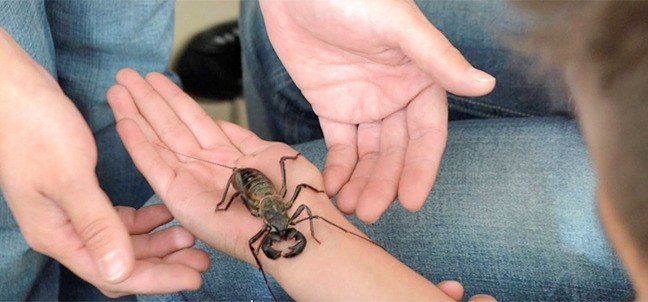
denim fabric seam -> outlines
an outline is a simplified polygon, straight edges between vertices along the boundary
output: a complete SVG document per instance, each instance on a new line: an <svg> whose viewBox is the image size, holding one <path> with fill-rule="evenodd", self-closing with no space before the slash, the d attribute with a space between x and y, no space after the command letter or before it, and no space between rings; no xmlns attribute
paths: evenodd
<svg viewBox="0 0 648 302"><path fill-rule="evenodd" d="M471 109L457 105L453 104L448 104L449 109L456 109L459 111L477 116L477 117L486 118L500 118L500 116L493 114L486 113L478 110Z"/></svg>
<svg viewBox="0 0 648 302"><path fill-rule="evenodd" d="M456 95L449 95L449 98L461 102L480 107L499 111L507 113L521 117L535 117L536 115L531 114L518 111L503 107L495 105L477 101L476 100L458 96ZM464 107L459 104L452 104L470 113L482 114L486 117L499 117L499 116L481 112L479 111L469 109Z"/></svg>

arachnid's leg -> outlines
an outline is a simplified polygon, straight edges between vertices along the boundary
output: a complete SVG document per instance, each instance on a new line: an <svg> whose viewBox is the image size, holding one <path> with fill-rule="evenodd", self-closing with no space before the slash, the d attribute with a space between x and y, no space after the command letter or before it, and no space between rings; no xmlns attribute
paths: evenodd
<svg viewBox="0 0 648 302"><path fill-rule="evenodd" d="M253 247L253 244L261 238L264 234L270 230L268 226L266 226L263 228L249 240L249 245L250 249L254 255L258 255L260 248L260 246L256 248ZM257 258L257 264L258 264L260 268L261 266Z"/></svg>
<svg viewBox="0 0 648 302"><path fill-rule="evenodd" d="M320 242L316 237L314 233L314 228L312 220L313 216L311 211L309 207L304 204L301 204L296 210L291 217L289 221L290 225L296 225L296 223L303 221L308 219L310 223L310 231L313 238L317 243L321 243ZM301 219L296 222L294 220L301 214L304 209L305 209L308 215L308 217L303 219Z"/></svg>
<svg viewBox="0 0 648 302"><path fill-rule="evenodd" d="M222 201L218 203L215 211L217 212L220 211L225 211L229 208L232 203L234 199L240 195L240 192L235 192L227 203L225 207L221 209L222 208L218 208L222 202ZM227 193L227 189L225 193L226 195ZM225 196L224 194L224 196L223 199Z"/></svg>
<svg viewBox="0 0 648 302"><path fill-rule="evenodd" d="M235 192L226 205L224 209L219 209L219 206L222 205L226 198L228 191L230 187L233 183L236 173L237 175L236 170L230 177L227 183L221 200L217 205L215 211L224 211L228 209L234 199L238 196L239 196L240 192Z"/></svg>
<svg viewBox="0 0 648 302"><path fill-rule="evenodd" d="M304 183L297 185L297 186L293 195L290 200L286 203L285 208L287 209L291 208L294 202L297 198L302 188L306 187L318 193L324 193L324 190L321 190L314 187L308 184Z"/></svg>
<svg viewBox="0 0 648 302"><path fill-rule="evenodd" d="M304 205L301 205L297 210L291 219L290 225L295 225L306 220L309 220L311 228L311 234L315 240L319 243L319 241L315 238L313 230L313 224L312 219L319 219L335 227L344 232L362 239L371 243L385 250L383 246L376 242L366 237L356 233L348 230L340 226L321 216L317 215L312 215L310 209ZM308 217L293 221L296 216L295 214L301 213L302 207L305 207L308 213Z"/></svg>
<svg viewBox="0 0 648 302"><path fill-rule="evenodd" d="M258 258L258 256L259 248L254 248L253 244L261 238L265 233L269 231L269 227L266 226L262 229L249 240L249 247L252 254L261 272L266 286L270 293L273 298L274 301L277 301L277 299L269 284L267 277Z"/></svg>
<svg viewBox="0 0 648 302"><path fill-rule="evenodd" d="M288 159L295 160L302 154L298 153L294 156L287 156L281 157L280 161L280 165L282 178L282 185L279 193L282 198L284 198L286 194L286 181L285 164L285 160Z"/></svg>

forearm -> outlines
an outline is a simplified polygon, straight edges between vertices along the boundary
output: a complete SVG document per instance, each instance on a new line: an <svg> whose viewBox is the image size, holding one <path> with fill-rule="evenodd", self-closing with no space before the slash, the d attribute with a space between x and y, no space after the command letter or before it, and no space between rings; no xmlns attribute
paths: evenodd
<svg viewBox="0 0 648 302"><path fill-rule="evenodd" d="M308 221L301 222L297 227L308 239L308 244L301 254L293 258L281 258L274 261L267 259L261 252L259 257L264 269L273 276L291 296L297 300L347 300L356 301L365 300L378 301L382 300L389 301L404 300L408 301L423 300L450 300L434 284L405 265L380 247L360 238L344 232L319 219L314 219L314 234L321 241L320 245L311 237ZM303 200L308 200L314 215L320 215L351 231L360 234L337 210L323 194L310 194Z"/></svg>

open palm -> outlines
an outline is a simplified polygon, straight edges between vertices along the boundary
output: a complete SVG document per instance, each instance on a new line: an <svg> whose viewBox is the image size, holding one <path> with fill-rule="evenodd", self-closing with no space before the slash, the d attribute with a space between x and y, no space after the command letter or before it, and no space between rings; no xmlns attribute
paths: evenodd
<svg viewBox="0 0 648 302"><path fill-rule="evenodd" d="M318 116L329 151L324 172L326 191L331 196L339 191L338 206L347 213L355 212L363 221L375 221L396 196L400 197L401 205L410 210L419 209L433 184L446 141L447 116L446 91L468 96L487 94L494 86L494 78L473 68L442 34L430 23L412 0L302 1L273 1L261 0L261 7L270 40L281 61Z"/></svg>
<svg viewBox="0 0 648 302"><path fill-rule="evenodd" d="M291 156L298 153L285 144L263 141L246 129L230 123L213 121L197 103L161 74L148 74L145 79L132 70L124 69L117 74L117 84L108 91L108 99L116 118L119 134L137 166L169 209L180 223L208 244L237 258L255 263L248 246L248 240L263 227L262 220L251 215L241 202L235 201L227 211L215 213L216 206L221 200L232 170L217 164L233 167L253 167L262 171L276 184L281 184L279 160L282 156ZM302 158L286 163L287 167L298 165L299 169L292 169L288 179L288 192L292 192L297 182L310 184L316 187L322 187L322 180L316 167Z"/></svg>

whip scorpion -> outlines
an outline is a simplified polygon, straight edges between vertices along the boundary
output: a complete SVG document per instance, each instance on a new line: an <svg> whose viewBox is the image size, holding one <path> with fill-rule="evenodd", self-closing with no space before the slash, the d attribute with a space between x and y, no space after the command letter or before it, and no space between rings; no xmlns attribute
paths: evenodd
<svg viewBox="0 0 648 302"><path fill-rule="evenodd" d="M165 147L160 146L179 155L212 164L231 169L233 172L227 183L221 200L216 206L215 212L226 211L237 197L241 199L246 207L253 216L263 218L264 226L249 241L249 247L260 270L267 288L276 302L277 299L269 284L266 274L259 260L258 256L260 249L270 259L274 260L280 257L290 258L299 255L304 249L307 242L306 237L293 226L301 222L308 220L310 224L310 234L316 242L321 243L315 236L313 225L313 219L319 219L340 230L367 241L384 249L381 245L372 240L361 235L350 231L338 225L319 215L313 215L308 205L302 204L289 216L288 211L293 205L303 188L307 188L318 193L324 193L324 191L304 183L298 184L292 196L287 202L283 202L287 192L285 164L286 159L295 160L300 156L300 152L293 156L283 156L279 161L282 179L281 187L278 192L270 179L262 172L253 168L241 168L231 167L173 151ZM287 248L287 252L278 251L272 245L283 240L295 240L295 244ZM230 185L236 191L225 204ZM298 219L305 209L308 216ZM260 239L261 243L255 248L254 244Z"/></svg>

